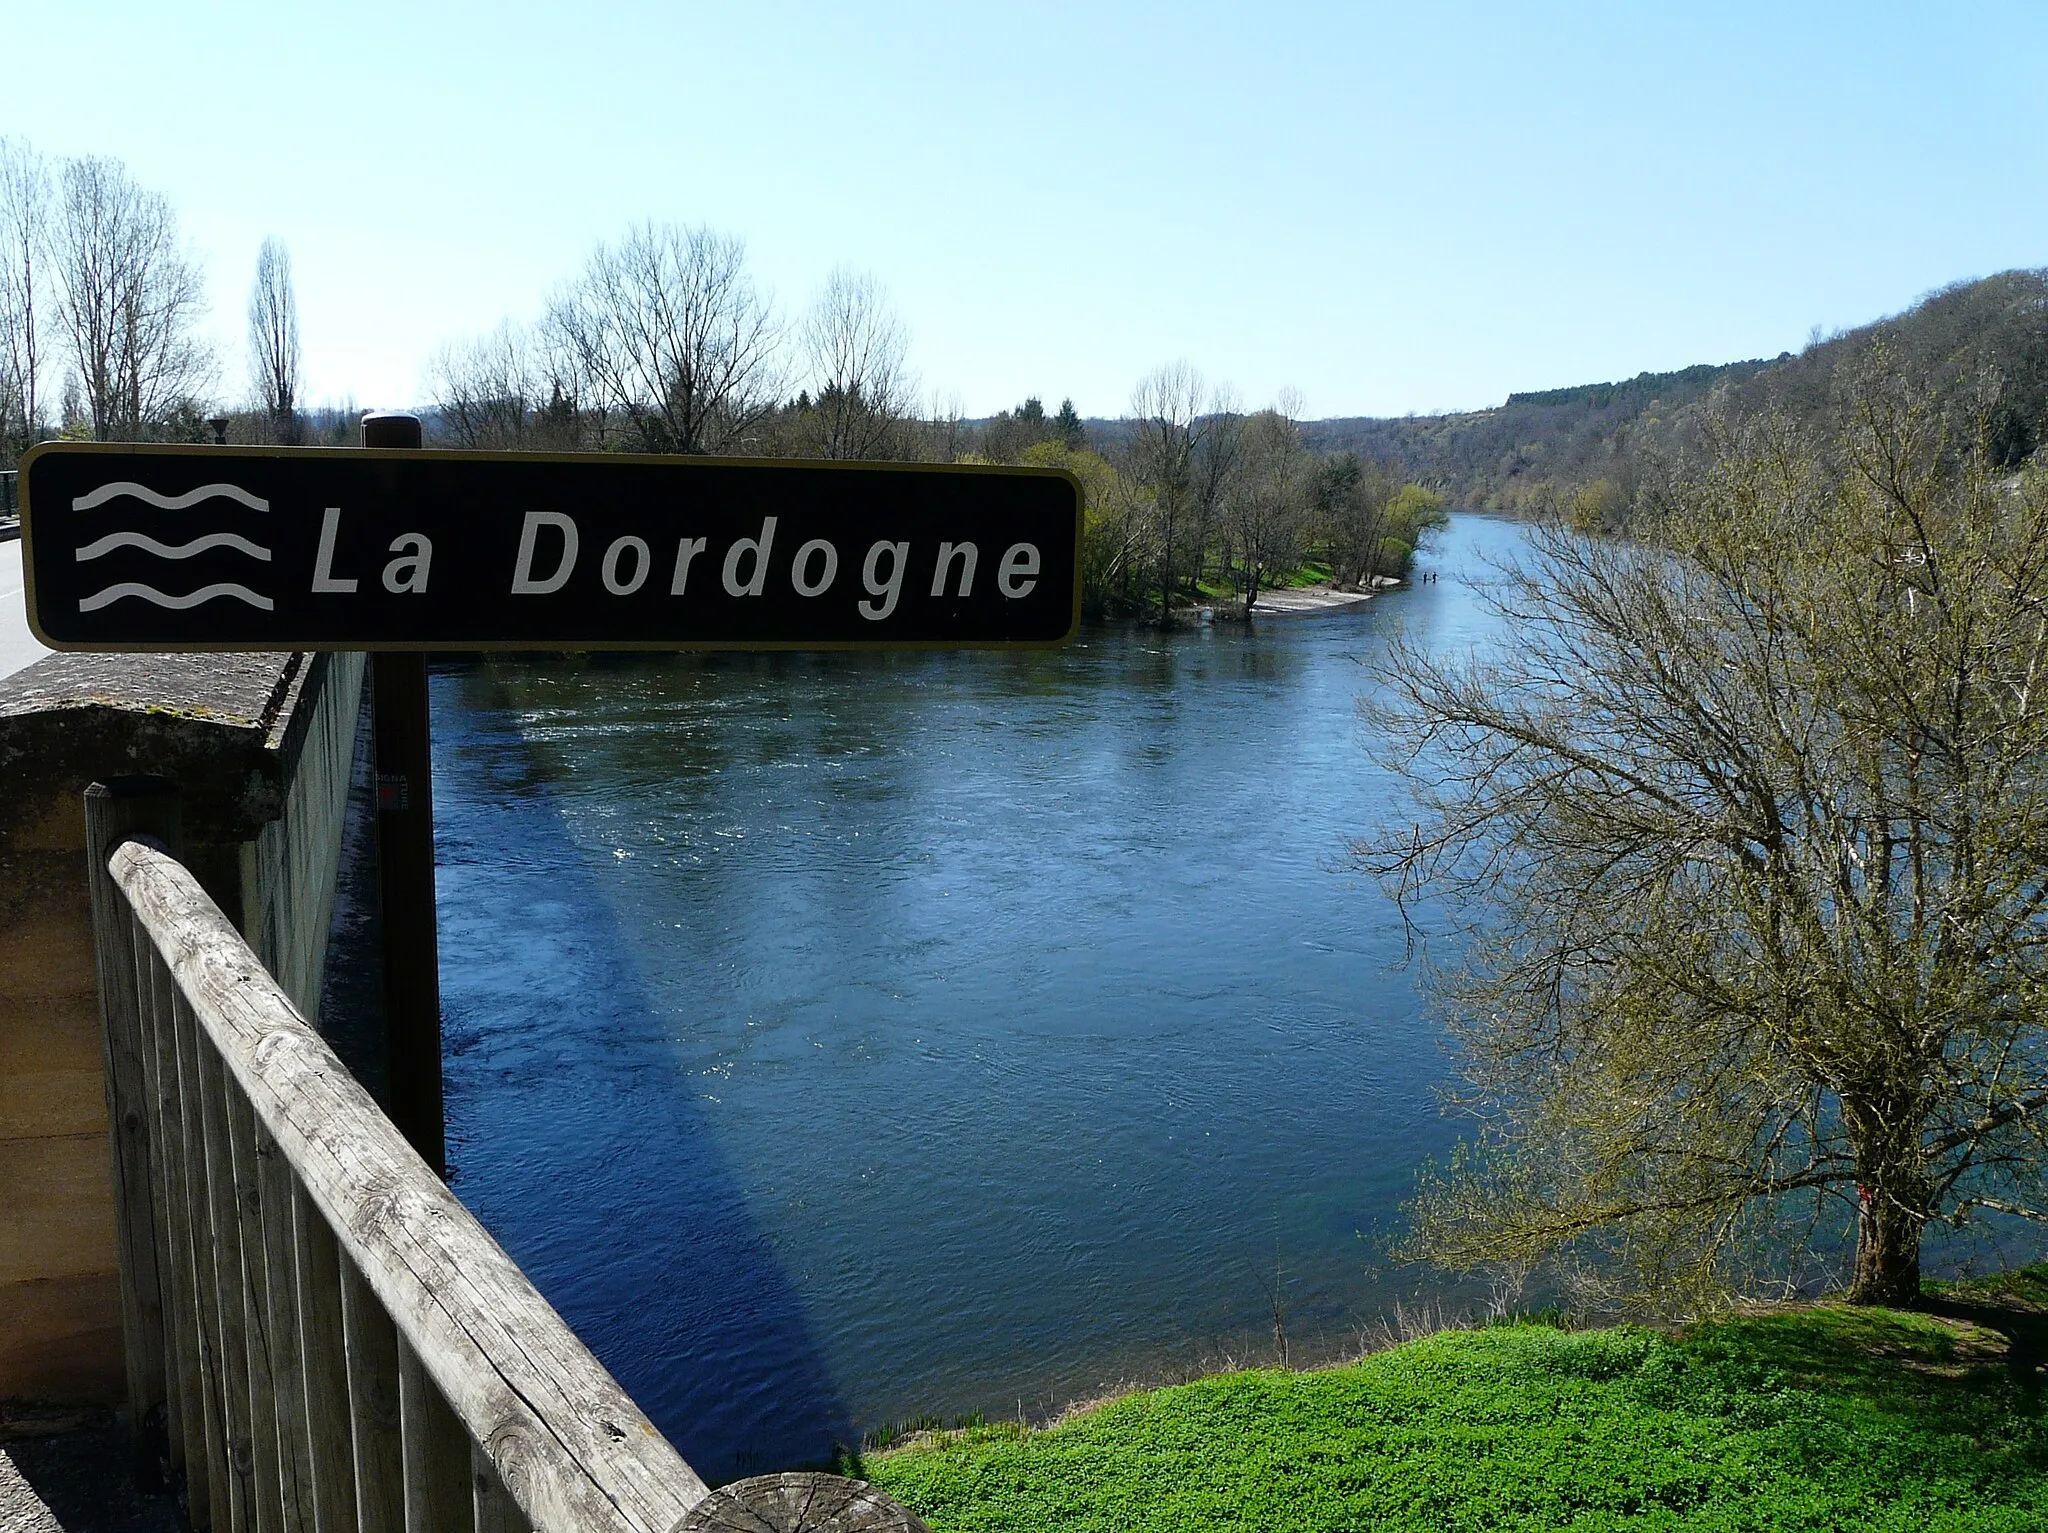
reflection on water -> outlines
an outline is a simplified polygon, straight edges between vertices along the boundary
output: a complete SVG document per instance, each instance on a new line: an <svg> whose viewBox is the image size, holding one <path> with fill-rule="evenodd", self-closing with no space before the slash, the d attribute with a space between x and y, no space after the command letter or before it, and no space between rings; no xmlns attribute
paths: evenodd
<svg viewBox="0 0 2048 1533"><path fill-rule="evenodd" d="M1345 867L1346 839L1403 810L1357 736L1358 661L1403 625L1432 643L1463 647L1493 632L1460 574L1518 535L1509 525L1461 516L1434 562L1445 578L1344 613L1177 634L1095 633L1061 654L642 657L492 661L439 672L434 690L442 953L455 1187L690 1460L712 1477L818 1459L862 1430L924 1413L1034 1414L1121 1377L1160 1375L1228 1350L1269 1349L1277 1290L1296 1354L1338 1346L1394 1293L1368 1237L1391 1220L1418 1159L1448 1143L1430 1092L1443 1063L1405 970L1400 922L1377 888Z"/></svg>

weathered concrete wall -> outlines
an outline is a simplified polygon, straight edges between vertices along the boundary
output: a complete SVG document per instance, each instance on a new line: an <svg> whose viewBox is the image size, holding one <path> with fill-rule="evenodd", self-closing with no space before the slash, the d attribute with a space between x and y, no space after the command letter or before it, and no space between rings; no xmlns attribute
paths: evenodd
<svg viewBox="0 0 2048 1533"><path fill-rule="evenodd" d="M298 699L295 722L304 725L291 763L282 814L241 847L241 932L306 1017L316 1020L334 903L366 667L363 654L320 656L327 664L325 676Z"/></svg>
<svg viewBox="0 0 2048 1533"><path fill-rule="evenodd" d="M361 655L65 656L0 680L0 1398L119 1401L123 1388L109 1149L84 854L83 789L95 779L144 773L170 778L182 791L187 863L225 911L240 915L247 937L309 1014L317 998L365 666Z"/></svg>

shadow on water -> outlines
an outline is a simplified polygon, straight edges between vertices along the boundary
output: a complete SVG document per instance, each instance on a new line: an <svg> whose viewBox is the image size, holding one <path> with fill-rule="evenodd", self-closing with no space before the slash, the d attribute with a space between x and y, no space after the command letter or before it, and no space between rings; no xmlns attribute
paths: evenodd
<svg viewBox="0 0 2048 1533"><path fill-rule="evenodd" d="M1407 970L1400 921L1346 860L1348 838L1399 811L1398 787L1361 747L1355 706L1366 659L1399 627L1459 648L1490 634L1463 584L1450 580L1313 620L1180 631L1094 630L1060 653L504 657L438 672L435 693L443 972L455 1185L625 1385L704 1472L719 1476L810 1461L858 1432L930 1413L1042 1416L1115 1382L1263 1355L1279 1296L1296 1360L1340 1351L1408 1285L1375 1269L1371 1236L1393 1218L1418 1160L1450 1142L1431 1093L1444 1062ZM1466 529L1465 545L1512 537L1491 524Z"/></svg>
<svg viewBox="0 0 2048 1533"><path fill-rule="evenodd" d="M682 1070L650 1067L672 1053L673 1020L650 1000L626 938L565 832L547 765L522 737L516 717L484 671L461 667L434 677L439 881L451 1184L682 1454L710 1480L824 1460L853 1434L848 1416L783 1263L703 1122L695 1084Z"/></svg>

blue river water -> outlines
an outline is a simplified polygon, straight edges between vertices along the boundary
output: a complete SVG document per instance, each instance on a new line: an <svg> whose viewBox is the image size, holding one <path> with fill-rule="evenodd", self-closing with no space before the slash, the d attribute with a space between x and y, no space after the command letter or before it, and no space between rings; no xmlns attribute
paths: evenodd
<svg viewBox="0 0 2048 1533"><path fill-rule="evenodd" d="M1416 1282L1381 1253L1418 1162L1451 1142L1432 1092L1446 1069L1387 897L1347 862L1349 839L1410 814L1360 736L1361 662L1398 630L1448 649L1497 636L1468 579L1520 538L1512 524L1461 515L1422 564L1442 577L1330 614L1161 633L1093 630L1062 653L571 657L482 661L437 670L432 691L452 1184L688 1459L712 1479L817 1461L875 1427L924 1415L1040 1416L1105 1387L1273 1353L1276 1304L1296 1360L1340 1351Z"/></svg>

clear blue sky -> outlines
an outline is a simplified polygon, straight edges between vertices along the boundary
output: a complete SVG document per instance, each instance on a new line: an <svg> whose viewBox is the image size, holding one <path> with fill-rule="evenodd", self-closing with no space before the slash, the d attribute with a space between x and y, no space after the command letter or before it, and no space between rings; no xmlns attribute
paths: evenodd
<svg viewBox="0 0 2048 1533"><path fill-rule="evenodd" d="M913 334L913 362L927 389L981 415L1033 392L1115 415L1147 369L1184 356L1254 405L1293 385L1313 416L1485 406L1507 393L1800 348L1811 329L1859 324L1948 281L2048 260L2048 14L2030 4L1200 5L653 4L53 5L10 0L0 26L0 129L54 155L108 153L171 199L208 270L226 394L244 391L243 310L258 243L280 234L295 260L311 394L387 407L416 402L436 343L532 315L592 245L641 217L708 224L745 237L758 278L795 312L837 262L869 268L885 281Z"/></svg>

